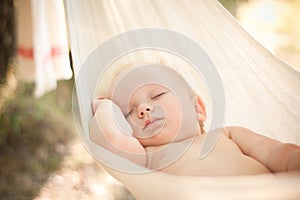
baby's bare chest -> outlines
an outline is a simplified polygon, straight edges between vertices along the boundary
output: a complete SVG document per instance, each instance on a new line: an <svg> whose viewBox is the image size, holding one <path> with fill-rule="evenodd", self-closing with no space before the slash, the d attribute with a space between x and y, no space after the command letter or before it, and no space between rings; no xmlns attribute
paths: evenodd
<svg viewBox="0 0 300 200"><path fill-rule="evenodd" d="M181 143L170 144L165 150L159 153L148 156L148 167L155 170L159 169L161 171L174 174L189 175L202 175L206 176L227 175L232 175L255 174L269 172L266 168L257 161L244 155L233 141L224 136L220 137L216 144L211 150L206 157L200 159L200 151L204 140L204 136L198 136L192 141L185 141ZM182 151L179 157L179 150ZM174 156L174 152L176 152L176 156ZM188 148L185 147L189 144Z"/></svg>

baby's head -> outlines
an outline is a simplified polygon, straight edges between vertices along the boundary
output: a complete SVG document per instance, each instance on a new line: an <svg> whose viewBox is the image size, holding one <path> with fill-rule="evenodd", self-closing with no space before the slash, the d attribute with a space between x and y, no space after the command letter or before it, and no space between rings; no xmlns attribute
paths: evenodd
<svg viewBox="0 0 300 200"><path fill-rule="evenodd" d="M193 91L189 85L176 71L164 66L156 64L143 65L132 67L120 73L113 81L110 91L109 98L115 102L121 109L125 117L133 129L133 136L137 138L143 146L153 146L166 144L172 142L177 142L203 132L203 122L206 117L206 113L204 104L201 98Z"/></svg>

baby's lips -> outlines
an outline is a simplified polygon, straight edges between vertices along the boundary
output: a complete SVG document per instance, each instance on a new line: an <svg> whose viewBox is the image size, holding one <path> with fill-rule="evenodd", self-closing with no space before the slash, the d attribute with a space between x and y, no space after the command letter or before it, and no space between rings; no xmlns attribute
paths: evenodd
<svg viewBox="0 0 300 200"><path fill-rule="evenodd" d="M144 128L146 128L152 121L152 119L151 118L147 118L144 123Z"/></svg>
<svg viewBox="0 0 300 200"><path fill-rule="evenodd" d="M92 108L93 114L96 112L98 105L102 102L100 101L104 99L104 97L98 97L94 99L92 103Z"/></svg>

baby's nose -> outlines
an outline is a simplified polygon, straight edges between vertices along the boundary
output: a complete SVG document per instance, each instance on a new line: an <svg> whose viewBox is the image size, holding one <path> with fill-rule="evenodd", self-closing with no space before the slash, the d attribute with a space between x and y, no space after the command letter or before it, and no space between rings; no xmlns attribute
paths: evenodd
<svg viewBox="0 0 300 200"><path fill-rule="evenodd" d="M141 118L142 118L146 115L152 111L152 106L144 104L142 104L139 106L138 113L138 117Z"/></svg>

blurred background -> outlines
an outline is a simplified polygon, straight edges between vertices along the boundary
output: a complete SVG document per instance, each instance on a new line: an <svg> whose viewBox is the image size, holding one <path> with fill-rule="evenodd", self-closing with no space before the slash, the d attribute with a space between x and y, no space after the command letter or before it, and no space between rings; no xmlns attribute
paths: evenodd
<svg viewBox="0 0 300 200"><path fill-rule="evenodd" d="M73 122L71 97L73 88L73 79L70 75L72 64L69 52L65 56L68 60L63 62L68 69L65 76L56 76L54 86L48 87L37 94L38 86L43 85L43 80L38 80L37 73L36 60L33 56L33 50L28 42L36 32L30 30L34 21L27 24L22 21L27 14L30 19L30 13L23 0L1 0L0 5L0 199L107 199L112 200L135 199L132 195L117 181L105 172L99 164L86 152L77 135ZM300 22L300 0L219 0L225 7L255 39L261 43L273 53L296 69L300 71ZM49 52L51 59L63 53L56 47Z"/></svg>

